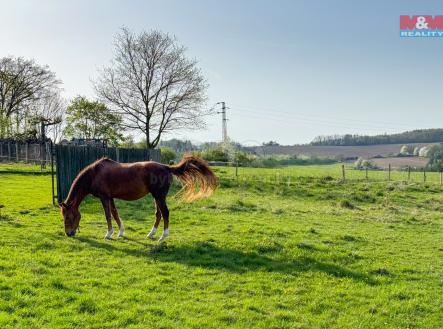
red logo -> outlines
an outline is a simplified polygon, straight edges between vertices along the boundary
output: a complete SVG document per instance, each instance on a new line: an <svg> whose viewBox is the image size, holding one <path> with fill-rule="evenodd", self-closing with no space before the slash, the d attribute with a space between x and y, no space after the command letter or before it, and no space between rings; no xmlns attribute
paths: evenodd
<svg viewBox="0 0 443 329"><path fill-rule="evenodd" d="M416 15L418 16L400 15L400 30L443 30L443 15L438 15L434 16L430 15Z"/></svg>

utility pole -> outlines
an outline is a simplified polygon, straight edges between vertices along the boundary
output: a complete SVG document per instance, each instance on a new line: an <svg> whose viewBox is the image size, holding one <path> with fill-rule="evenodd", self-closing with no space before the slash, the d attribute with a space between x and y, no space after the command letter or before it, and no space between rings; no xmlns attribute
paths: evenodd
<svg viewBox="0 0 443 329"><path fill-rule="evenodd" d="M228 143L227 126L226 107L225 102L220 102L216 104L221 104L222 108L221 112L216 112L222 114L222 140L225 145Z"/></svg>

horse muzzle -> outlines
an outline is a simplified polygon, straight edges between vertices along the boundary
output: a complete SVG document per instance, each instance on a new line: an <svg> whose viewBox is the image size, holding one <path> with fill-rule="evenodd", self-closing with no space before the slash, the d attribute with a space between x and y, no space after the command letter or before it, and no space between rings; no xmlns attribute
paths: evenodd
<svg viewBox="0 0 443 329"><path fill-rule="evenodd" d="M76 232L76 230L70 232L66 232L66 234L68 237L72 237L75 236Z"/></svg>

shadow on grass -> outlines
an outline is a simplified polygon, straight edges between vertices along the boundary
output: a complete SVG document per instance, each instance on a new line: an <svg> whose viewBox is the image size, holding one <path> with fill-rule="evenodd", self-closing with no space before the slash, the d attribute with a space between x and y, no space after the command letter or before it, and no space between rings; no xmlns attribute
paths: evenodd
<svg viewBox="0 0 443 329"><path fill-rule="evenodd" d="M36 176L40 176L51 175L51 172L49 171L42 171L44 172L36 171L30 171L12 170L0 170L0 175L3 174L15 174L19 175Z"/></svg>
<svg viewBox="0 0 443 329"><path fill-rule="evenodd" d="M339 278L348 278L371 285L378 283L369 275L350 270L344 267L330 263L319 261L311 257L300 257L290 261L274 259L254 252L244 252L237 250L226 248L221 248L212 243L204 242L200 242L189 245L172 246L162 245L151 246L149 251L131 248L122 244L107 243L84 237L78 237L77 239L93 247L106 250L110 252L122 252L128 255L138 257L149 257L159 261L180 263L189 266L239 273L254 271L276 272L284 274L294 274L306 272L319 272ZM137 240L137 244L146 245ZM135 240L126 239L132 242Z"/></svg>

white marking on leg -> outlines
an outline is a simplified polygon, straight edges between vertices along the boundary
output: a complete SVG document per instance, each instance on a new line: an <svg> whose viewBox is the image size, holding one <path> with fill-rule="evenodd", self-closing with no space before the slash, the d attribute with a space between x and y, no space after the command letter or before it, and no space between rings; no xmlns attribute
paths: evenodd
<svg viewBox="0 0 443 329"><path fill-rule="evenodd" d="M114 232L114 229L112 228L109 230L108 231L106 235L105 234L105 239L112 239L112 236Z"/></svg>
<svg viewBox="0 0 443 329"><path fill-rule="evenodd" d="M166 240L166 239L169 235L169 229L165 229L163 232L162 236L160 237L159 242L162 242Z"/></svg>
<svg viewBox="0 0 443 329"><path fill-rule="evenodd" d="M156 227L152 227L152 228L150 232L147 237L150 239L154 240L155 239L155 235L157 231L157 228Z"/></svg>
<svg viewBox="0 0 443 329"><path fill-rule="evenodd" d="M119 233L118 237L124 237L125 233L125 230L123 222L121 220L121 224L119 228Z"/></svg>

